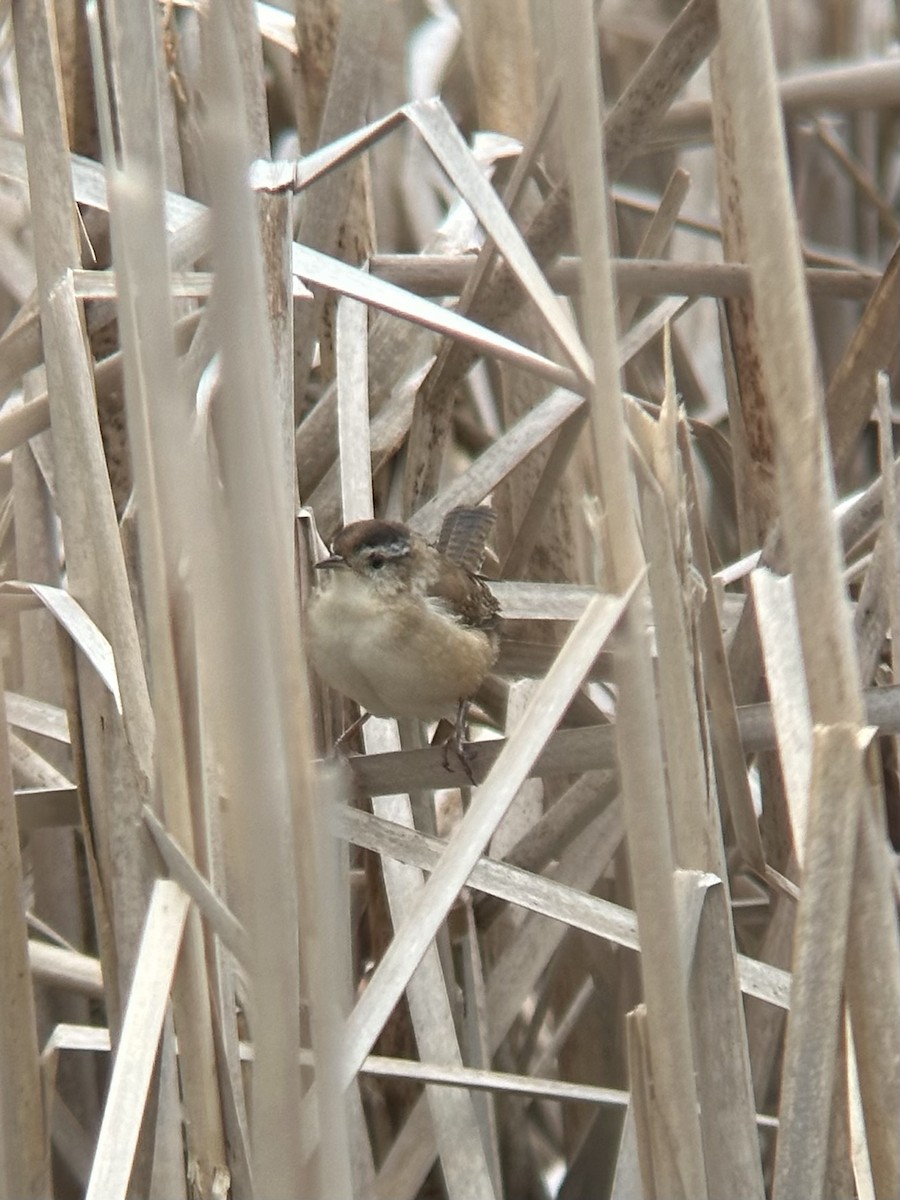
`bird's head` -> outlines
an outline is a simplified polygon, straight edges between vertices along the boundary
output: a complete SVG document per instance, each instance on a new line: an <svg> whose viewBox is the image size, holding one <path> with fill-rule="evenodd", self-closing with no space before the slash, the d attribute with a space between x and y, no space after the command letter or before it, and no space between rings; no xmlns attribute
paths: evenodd
<svg viewBox="0 0 900 1200"><path fill-rule="evenodd" d="M332 541L332 556L316 564L319 569L341 571L348 570L383 593L412 588L418 563L424 549L418 537L400 523L382 520L366 520L344 526Z"/></svg>

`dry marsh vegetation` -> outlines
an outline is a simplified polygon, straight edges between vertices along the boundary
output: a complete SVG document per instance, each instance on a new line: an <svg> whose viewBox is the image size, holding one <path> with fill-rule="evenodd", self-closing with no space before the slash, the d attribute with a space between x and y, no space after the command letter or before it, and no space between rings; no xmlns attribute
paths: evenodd
<svg viewBox="0 0 900 1200"><path fill-rule="evenodd" d="M243 0L12 0L0 9L0 518L3 730L0 743L0 1195L10 1197L483 1199L900 1197L900 764L900 517L894 433L900 352L900 64L895 6L753 0L594 5L590 0L297 0L293 9ZM341 523L386 514L434 538L448 509L485 502L497 516L487 574L504 611L501 658L478 697L474 787L415 722L370 721L349 758L327 753L357 713L306 670L302 612L317 560Z"/></svg>

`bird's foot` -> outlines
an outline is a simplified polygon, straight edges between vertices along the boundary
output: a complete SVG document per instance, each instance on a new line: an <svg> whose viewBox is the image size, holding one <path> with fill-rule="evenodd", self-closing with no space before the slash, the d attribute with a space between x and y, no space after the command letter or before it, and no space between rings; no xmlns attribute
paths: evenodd
<svg viewBox="0 0 900 1200"><path fill-rule="evenodd" d="M454 771L454 766L451 762L451 752L473 786L477 783L472 767L472 760L477 756L477 751L472 744L466 742L468 705L468 701L460 701L452 734L443 742L443 765L446 771Z"/></svg>
<svg viewBox="0 0 900 1200"><path fill-rule="evenodd" d="M352 753L352 742L372 714L364 711L336 740L332 748L332 755L336 757L340 755L347 757Z"/></svg>

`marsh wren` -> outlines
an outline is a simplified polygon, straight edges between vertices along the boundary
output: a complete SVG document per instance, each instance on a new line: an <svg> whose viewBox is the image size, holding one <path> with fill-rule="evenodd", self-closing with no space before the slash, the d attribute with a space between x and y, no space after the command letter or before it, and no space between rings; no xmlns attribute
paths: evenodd
<svg viewBox="0 0 900 1200"><path fill-rule="evenodd" d="M489 508L457 508L447 514L436 547L401 523L370 519L345 526L333 540L331 556L316 564L326 575L307 607L310 658L321 679L375 716L436 720L456 712L457 746L461 741L466 705L496 660L499 646L499 603L478 574L494 514Z"/></svg>

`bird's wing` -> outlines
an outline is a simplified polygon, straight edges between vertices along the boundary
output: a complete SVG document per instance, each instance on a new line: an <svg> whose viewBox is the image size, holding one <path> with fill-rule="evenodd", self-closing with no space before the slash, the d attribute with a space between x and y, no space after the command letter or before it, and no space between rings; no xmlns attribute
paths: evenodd
<svg viewBox="0 0 900 1200"><path fill-rule="evenodd" d="M445 569L429 585L427 594L442 602L448 611L462 624L486 631L494 630L498 626L500 618L500 605L487 583L464 567L456 566L456 569Z"/></svg>
<svg viewBox="0 0 900 1200"><path fill-rule="evenodd" d="M458 507L450 510L444 518L437 545L438 551L470 572L478 572L484 559L487 540L496 518L493 510L486 506L474 507Z"/></svg>

